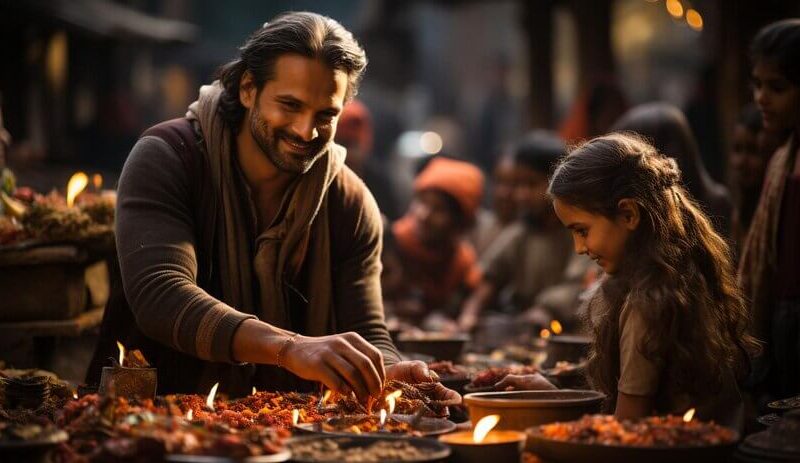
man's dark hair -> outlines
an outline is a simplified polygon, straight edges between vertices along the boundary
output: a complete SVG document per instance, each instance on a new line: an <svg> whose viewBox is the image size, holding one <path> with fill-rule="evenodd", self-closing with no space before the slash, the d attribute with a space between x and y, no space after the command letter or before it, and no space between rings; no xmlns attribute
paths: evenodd
<svg viewBox="0 0 800 463"><path fill-rule="evenodd" d="M515 147L513 153L513 163L550 175L561 158L566 155L567 149L565 144L562 139L555 134L549 131L541 129L537 129L525 135Z"/></svg>
<svg viewBox="0 0 800 463"><path fill-rule="evenodd" d="M240 54L238 58L220 67L216 75L223 87L220 104L220 109L223 118L231 127L238 128L246 111L239 99L240 82L246 70L252 74L257 91L261 90L265 83L274 77L274 66L277 59L284 54L295 54L320 60L332 69L344 71L348 76L347 100L356 94L360 79L367 63L365 52L350 32L334 19L311 12L291 12L281 14L253 33L239 49Z"/></svg>
<svg viewBox="0 0 800 463"><path fill-rule="evenodd" d="M759 31L751 43L750 52L751 59L754 64L763 60L775 65L782 74L795 86L800 86L800 18L782 20L768 25Z"/></svg>

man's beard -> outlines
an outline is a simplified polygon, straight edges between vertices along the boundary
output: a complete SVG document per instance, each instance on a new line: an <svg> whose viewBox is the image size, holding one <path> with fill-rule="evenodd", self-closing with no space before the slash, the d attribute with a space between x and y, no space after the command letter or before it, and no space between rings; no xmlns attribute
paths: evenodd
<svg viewBox="0 0 800 463"><path fill-rule="evenodd" d="M256 110L252 110L250 121L251 134L256 143L274 165L282 171L295 174L305 174L324 153L325 141L320 137L311 142L306 142L284 131L271 129L259 115ZM294 144L307 147L303 154L281 152L279 145L281 139L287 140Z"/></svg>

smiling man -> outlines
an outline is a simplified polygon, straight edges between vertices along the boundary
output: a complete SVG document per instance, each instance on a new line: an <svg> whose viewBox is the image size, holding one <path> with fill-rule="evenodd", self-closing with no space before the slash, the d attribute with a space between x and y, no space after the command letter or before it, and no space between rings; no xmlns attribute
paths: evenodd
<svg viewBox="0 0 800 463"><path fill-rule="evenodd" d="M165 122L146 131L131 152L120 178L117 217L117 242L122 288L109 304L88 381L96 384L101 365L113 351L117 338L130 348L140 348L159 371L159 392L206 392L217 380L232 395L246 394L254 385L260 389L309 389L316 381L340 392L354 391L361 399L379 392L386 378L421 382L435 378L422 363L401 363L385 327L380 286L381 220L374 199L356 175L344 165L345 150L332 142L344 103L355 94L367 60L363 50L348 31L332 19L312 13L290 13L279 16L254 33L240 49L240 57L221 68L215 83L204 87L184 118Z"/></svg>

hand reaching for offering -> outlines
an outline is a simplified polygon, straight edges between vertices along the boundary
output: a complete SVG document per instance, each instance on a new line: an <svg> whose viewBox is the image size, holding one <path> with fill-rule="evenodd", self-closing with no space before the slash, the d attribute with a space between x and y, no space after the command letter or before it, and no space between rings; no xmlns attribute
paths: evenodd
<svg viewBox="0 0 800 463"><path fill-rule="evenodd" d="M534 374L518 375L510 374L494 385L494 389L499 391L512 390L554 390L558 388L551 383L543 376L539 373L532 373Z"/></svg>
<svg viewBox="0 0 800 463"><path fill-rule="evenodd" d="M446 406L457 405L461 403L461 397L457 392L447 388L440 383L438 375L433 371L429 369L426 363L421 361L403 361L390 366L386 368L386 374L387 380L394 380L403 382L414 385L419 385L423 383L430 383L425 387L426 393L431 400L439 402Z"/></svg>
<svg viewBox="0 0 800 463"><path fill-rule="evenodd" d="M361 402L367 401L367 397L380 395L387 375L383 365L383 357L380 351L355 332L317 337L298 336L286 346L282 364L291 372L302 378L323 383L329 388L345 396L353 391Z"/></svg>

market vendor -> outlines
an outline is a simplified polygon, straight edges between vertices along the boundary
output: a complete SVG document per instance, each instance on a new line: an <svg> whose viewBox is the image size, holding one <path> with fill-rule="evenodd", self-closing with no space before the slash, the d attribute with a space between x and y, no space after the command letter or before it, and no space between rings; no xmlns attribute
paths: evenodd
<svg viewBox="0 0 800 463"><path fill-rule="evenodd" d="M332 142L345 101L354 96L367 61L364 52L353 36L336 21L314 13L282 14L253 33L240 50L240 57L220 68L217 81L202 88L184 118L164 122L146 131L130 152L119 182L116 230L121 284L108 306L87 383L97 384L101 367L116 354L116 341L141 350L158 369L158 392L207 392L214 383L233 396L249 393L251 388L304 390L322 384L341 393L355 392L360 399L379 393L386 378L415 382L435 379L422 362L402 363L385 327L380 287L382 226L376 202L361 180L344 164L346 150Z"/></svg>

